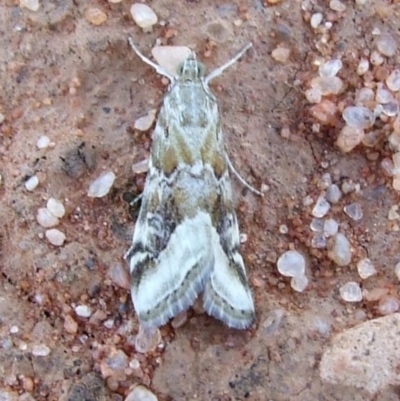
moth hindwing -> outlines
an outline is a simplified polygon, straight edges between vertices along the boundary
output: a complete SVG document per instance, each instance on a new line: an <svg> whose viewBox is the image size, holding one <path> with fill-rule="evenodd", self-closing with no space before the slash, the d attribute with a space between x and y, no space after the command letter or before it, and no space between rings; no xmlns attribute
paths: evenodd
<svg viewBox="0 0 400 401"><path fill-rule="evenodd" d="M142 202L133 237L133 244L125 256L130 264L133 303L141 325L145 327L157 327L191 306L199 295L203 293L204 308L208 314L218 318L231 327L242 329L249 327L254 319L254 305L242 257L239 251L239 232L237 219L233 204L228 159L225 151L217 102L208 85L209 81L220 74L237 60L250 48L251 43L224 65L205 76L203 67L196 59L194 52L180 65L177 75L173 76L144 56L130 38L131 47L141 59L155 68L158 73L168 77L171 81L169 91L165 97L155 127L148 173L142 198Z"/></svg>

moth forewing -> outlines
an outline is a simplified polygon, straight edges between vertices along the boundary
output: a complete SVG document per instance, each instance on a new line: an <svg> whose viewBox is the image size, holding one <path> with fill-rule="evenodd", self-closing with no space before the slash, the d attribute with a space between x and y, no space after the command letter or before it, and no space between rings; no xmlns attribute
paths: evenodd
<svg viewBox="0 0 400 401"><path fill-rule="evenodd" d="M165 97L155 127L150 161L140 210L133 237L133 243L125 258L129 260L132 282L132 300L142 326L156 327L165 324L168 320L191 306L200 294L204 293L204 308L211 315L221 320L229 326L242 329L250 326L254 319L254 306L242 258L239 252L239 232L233 204L228 162L224 147L217 102L207 86L209 81L219 75L245 53L251 45L247 46L231 60L205 77L203 68L193 53L181 64L177 76L173 77L145 57L130 40L131 46L141 59L172 80L169 91Z"/></svg>

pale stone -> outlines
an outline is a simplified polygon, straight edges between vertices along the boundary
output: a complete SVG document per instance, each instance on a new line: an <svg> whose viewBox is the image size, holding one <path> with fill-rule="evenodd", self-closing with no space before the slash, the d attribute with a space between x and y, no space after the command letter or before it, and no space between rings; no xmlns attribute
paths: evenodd
<svg viewBox="0 0 400 401"><path fill-rule="evenodd" d="M36 217L37 221L42 227L46 228L50 228L58 225L59 223L59 219L55 216L46 208L39 208Z"/></svg>
<svg viewBox="0 0 400 401"><path fill-rule="evenodd" d="M165 69L173 76L177 76L177 70L179 65L188 58L191 53L191 51L188 47L184 46L155 46L152 50L152 54L158 65L159 65Z"/></svg>
<svg viewBox="0 0 400 401"><path fill-rule="evenodd" d="M64 243L66 239L66 235L64 233L57 229L48 229L50 230L46 230L45 235L47 239L52 245L57 246L62 246Z"/></svg>
<svg viewBox="0 0 400 401"><path fill-rule="evenodd" d="M115 180L115 174L111 171L104 173L91 183L89 188L88 195L90 197L102 197L108 194Z"/></svg>
<svg viewBox="0 0 400 401"><path fill-rule="evenodd" d="M39 1L37 0L20 0L20 6L28 9L32 11L38 11L40 6Z"/></svg>
<svg viewBox="0 0 400 401"><path fill-rule="evenodd" d="M320 375L323 380L333 384L338 384L367 390L370 394L375 394L389 385L400 386L400 376L398 372L398 365L400 358L400 337L397 329L400 325L400 313L395 313L384 317L368 321L338 334L324 352L320 364Z"/></svg>
<svg viewBox="0 0 400 401"><path fill-rule="evenodd" d="M25 183L25 188L30 192L37 188L37 187L39 184L39 180L37 176L35 175L33 176L31 176Z"/></svg>
<svg viewBox="0 0 400 401"><path fill-rule="evenodd" d="M62 202L52 197L48 199L46 206L47 208L50 212L52 214L56 217L61 218L65 215L65 210L64 206Z"/></svg>
<svg viewBox="0 0 400 401"><path fill-rule="evenodd" d="M152 26L156 24L158 20L157 16L151 8L145 4L140 3L136 3L131 6L130 11L133 19L138 26L145 30L148 30L152 28Z"/></svg>
<svg viewBox="0 0 400 401"><path fill-rule="evenodd" d="M124 401L158 401L158 399L156 395L152 393L152 392L142 385L138 385L131 391L125 399Z"/></svg>

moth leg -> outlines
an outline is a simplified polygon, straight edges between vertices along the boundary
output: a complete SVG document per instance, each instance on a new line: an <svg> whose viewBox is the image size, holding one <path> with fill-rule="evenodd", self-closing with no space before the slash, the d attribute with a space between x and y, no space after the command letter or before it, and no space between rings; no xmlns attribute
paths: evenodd
<svg viewBox="0 0 400 401"><path fill-rule="evenodd" d="M237 172L229 158L227 154L226 157L226 158L229 169L230 169L241 183L252 192L260 196L263 196L263 193L259 191L246 182L244 178L242 178L238 172Z"/></svg>
<svg viewBox="0 0 400 401"><path fill-rule="evenodd" d="M228 68L241 58L249 49L253 46L251 42L250 42L240 51L231 59L223 65L210 72L205 79L205 83L207 84L213 79L218 76L222 74L224 70Z"/></svg>
<svg viewBox="0 0 400 401"><path fill-rule="evenodd" d="M155 63L145 56L143 54L138 48L133 41L132 37L128 37L128 41L131 47L134 51L142 60L144 62L154 68L158 74L167 77L172 83L175 79L175 77L170 74L167 70L160 66Z"/></svg>

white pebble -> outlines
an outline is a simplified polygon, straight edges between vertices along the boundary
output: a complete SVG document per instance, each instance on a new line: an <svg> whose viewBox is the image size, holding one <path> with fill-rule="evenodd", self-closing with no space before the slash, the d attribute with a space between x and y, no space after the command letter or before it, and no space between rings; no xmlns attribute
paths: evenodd
<svg viewBox="0 0 400 401"><path fill-rule="evenodd" d="M365 136L365 132L362 128L358 128L352 127L346 124L340 131L335 144L339 147L342 152L347 153L352 150L362 142Z"/></svg>
<svg viewBox="0 0 400 401"><path fill-rule="evenodd" d="M397 99L393 99L387 103L382 105L382 113L390 117L392 117L396 116L399 112L400 107L398 102Z"/></svg>
<svg viewBox="0 0 400 401"><path fill-rule="evenodd" d="M342 233L337 233L337 234L328 239L328 257L333 261L339 266L346 266L350 264L351 260L351 247L350 243L346 237Z"/></svg>
<svg viewBox="0 0 400 401"><path fill-rule="evenodd" d="M341 92L343 88L343 81L339 77L333 76L319 76L312 79L310 83L311 88L318 89L323 96L328 96L333 94L337 94Z"/></svg>
<svg viewBox="0 0 400 401"><path fill-rule="evenodd" d="M155 46L152 50L152 54L157 63L168 71L171 75L176 76L177 74L177 69L180 64L188 58L191 53L190 47L182 46Z"/></svg>
<svg viewBox="0 0 400 401"><path fill-rule="evenodd" d="M147 115L141 117L136 120L134 124L134 128L140 131L148 131L151 127L155 120L156 113L155 109L148 111Z"/></svg>
<svg viewBox="0 0 400 401"><path fill-rule="evenodd" d="M158 401L158 399L156 395L152 393L152 392L142 385L138 385L128 394L124 401Z"/></svg>
<svg viewBox="0 0 400 401"><path fill-rule="evenodd" d="M362 106L367 104L373 101L375 94L373 90L370 88L364 87L362 88L356 92L355 98L355 102L356 106Z"/></svg>
<svg viewBox="0 0 400 401"><path fill-rule="evenodd" d="M371 53L370 57L370 61L372 65L378 66L383 64L384 60L383 56L377 51L375 50L374 49Z"/></svg>
<svg viewBox="0 0 400 401"><path fill-rule="evenodd" d="M41 149L45 149L46 148L50 145L51 141L49 137L44 135L45 136L42 136L38 139L36 144L37 148Z"/></svg>
<svg viewBox="0 0 400 401"><path fill-rule="evenodd" d="M141 161L133 164L132 167L132 172L135 174L139 174L147 172L149 168L149 159L145 159Z"/></svg>
<svg viewBox="0 0 400 401"><path fill-rule="evenodd" d="M136 3L131 6L130 11L133 19L138 26L145 30L148 30L152 28L152 26L156 24L158 20L157 16L151 8L145 4L140 3Z"/></svg>
<svg viewBox="0 0 400 401"><path fill-rule="evenodd" d="M50 228L58 225L59 223L59 219L55 216L46 208L39 208L36 217L37 221L42 227L46 228Z"/></svg>
<svg viewBox="0 0 400 401"><path fill-rule="evenodd" d="M339 72L343 65L341 60L339 59L331 59L333 60L329 60L323 64L319 67L319 75L322 77L332 77L336 76L338 72Z"/></svg>
<svg viewBox="0 0 400 401"><path fill-rule="evenodd" d="M318 233L312 237L311 242L311 247L316 248L322 249L327 247L326 246L327 242L326 243L326 238L323 233Z"/></svg>
<svg viewBox="0 0 400 401"><path fill-rule="evenodd" d="M324 235L328 238L332 236L337 234L339 226L339 224L333 219L327 219L324 223L323 231Z"/></svg>
<svg viewBox="0 0 400 401"><path fill-rule="evenodd" d="M378 312L382 315L388 315L397 312L400 306L399 301L396 297L388 296L381 299L378 305Z"/></svg>
<svg viewBox="0 0 400 401"><path fill-rule="evenodd" d="M311 16L310 23L310 24L313 29L316 29L321 23L323 19L323 17L322 13L315 13Z"/></svg>
<svg viewBox="0 0 400 401"><path fill-rule="evenodd" d="M376 93L376 101L379 103L384 104L388 103L393 100L393 96L391 92L383 87L382 85L378 84L377 90Z"/></svg>
<svg viewBox="0 0 400 401"><path fill-rule="evenodd" d="M346 6L341 1L337 0L331 0L329 5L330 7L333 11L344 12L346 10Z"/></svg>
<svg viewBox="0 0 400 401"><path fill-rule="evenodd" d="M320 196L317 200L315 205L312 211L312 215L315 217L320 218L324 217L329 211L330 209L330 205L329 203L324 197Z"/></svg>
<svg viewBox="0 0 400 401"><path fill-rule="evenodd" d="M357 70L357 74L360 76L365 74L369 69L369 61L366 59L361 59L358 65Z"/></svg>
<svg viewBox="0 0 400 401"><path fill-rule="evenodd" d="M322 232L323 230L324 224L324 220L320 218L313 218L310 224L310 227L312 231L317 232Z"/></svg>
<svg viewBox="0 0 400 401"><path fill-rule="evenodd" d="M359 274L362 279L365 279L377 273L377 272L374 266L369 258L364 258L357 263L357 269Z"/></svg>
<svg viewBox="0 0 400 401"><path fill-rule="evenodd" d="M375 116L370 110L365 107L355 106L349 106L344 109L342 115L343 119L346 121L347 125L351 127L364 129L372 127L375 121Z"/></svg>
<svg viewBox="0 0 400 401"><path fill-rule="evenodd" d="M48 229L50 230L46 230L45 235L47 239L52 245L57 246L62 246L64 243L66 239L66 235L64 233L57 229Z"/></svg>
<svg viewBox="0 0 400 401"><path fill-rule="evenodd" d="M39 344L41 345L34 345L32 349L32 354L35 356L48 356L50 353L50 348L43 344Z"/></svg>
<svg viewBox="0 0 400 401"><path fill-rule="evenodd" d="M308 279L305 275L301 275L301 276L292 277L290 284L293 290L297 291L298 292L303 292L306 288L308 284Z"/></svg>
<svg viewBox="0 0 400 401"><path fill-rule="evenodd" d="M400 90L400 70L396 69L395 68L389 75L386 80L386 83L388 87L391 91L396 92Z"/></svg>
<svg viewBox="0 0 400 401"><path fill-rule="evenodd" d="M91 183L89 188L88 195L90 197L102 197L108 194L114 182L116 177L114 173L111 171L104 173Z"/></svg>
<svg viewBox="0 0 400 401"><path fill-rule="evenodd" d="M79 305L75 307L75 312L78 316L86 318L90 317L92 315L92 311L90 307L86 305Z"/></svg>
<svg viewBox="0 0 400 401"><path fill-rule="evenodd" d="M326 195L326 199L331 203L336 203L340 200L342 195L340 189L336 184L332 184L327 188Z"/></svg>
<svg viewBox="0 0 400 401"><path fill-rule="evenodd" d="M305 95L308 102L314 104L320 103L322 98L322 95L319 89L317 88L310 88L305 91Z"/></svg>
<svg viewBox="0 0 400 401"><path fill-rule="evenodd" d="M340 297L347 302L358 302L362 301L362 291L358 283L354 282L348 282L341 287L340 288Z"/></svg>
<svg viewBox="0 0 400 401"><path fill-rule="evenodd" d="M20 6L23 7L24 7L32 11L38 11L40 5L38 0L20 0Z"/></svg>
<svg viewBox="0 0 400 401"><path fill-rule="evenodd" d="M379 52L383 55L389 57L393 57L396 52L397 48L397 44L395 39L389 34L382 34L377 37L376 42L376 46Z"/></svg>
<svg viewBox="0 0 400 401"><path fill-rule="evenodd" d="M144 354L155 350L160 342L161 340L161 334L158 328L150 328L139 325L139 330L135 340L135 348L137 352Z"/></svg>
<svg viewBox="0 0 400 401"><path fill-rule="evenodd" d="M306 263L303 255L297 251L291 250L282 254L279 258L277 262L277 266L278 270L282 275L290 277L303 276L305 272Z"/></svg>
<svg viewBox="0 0 400 401"><path fill-rule="evenodd" d="M39 181L38 177L34 175L35 176L31 176L25 183L25 187L28 191L32 191L39 185Z"/></svg>
<svg viewBox="0 0 400 401"><path fill-rule="evenodd" d="M65 215L65 210L64 206L62 202L52 197L48 199L46 206L47 208L50 212L52 214L56 217L61 218Z"/></svg>
<svg viewBox="0 0 400 401"><path fill-rule="evenodd" d="M356 221L361 220L363 216L363 212L360 204L358 203L352 203L350 204L345 206L344 208L344 212L352 219Z"/></svg>

